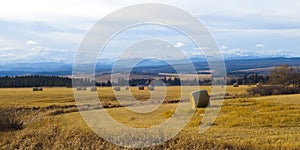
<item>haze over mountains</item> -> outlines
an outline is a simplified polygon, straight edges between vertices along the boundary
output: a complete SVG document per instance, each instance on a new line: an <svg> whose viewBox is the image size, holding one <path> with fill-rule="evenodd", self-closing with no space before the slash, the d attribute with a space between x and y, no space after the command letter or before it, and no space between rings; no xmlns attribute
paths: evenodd
<svg viewBox="0 0 300 150"><path fill-rule="evenodd" d="M9 76L32 75L45 75L64 76L72 74L72 64L68 64L61 62L38 62L34 63L22 63L0 64L0 76ZM300 66L300 58L278 57L268 58L246 57L239 57L235 59L225 59L226 68L228 73L236 73L240 72L247 73L266 73L270 67L273 67L279 65L287 64L291 66ZM174 73L174 68L170 65L180 65L184 67L183 61L179 60L169 60L173 64L168 64L164 61L152 59L147 59L134 66L132 72L139 73ZM104 60L105 59L97 61L96 72L97 73L101 74L110 73L113 66L114 61L110 59ZM200 72L209 70L209 66L204 58L190 58L191 62L195 65L197 71ZM131 67L125 67L127 62L132 60L128 59L126 60L122 60L124 65L124 69Z"/></svg>

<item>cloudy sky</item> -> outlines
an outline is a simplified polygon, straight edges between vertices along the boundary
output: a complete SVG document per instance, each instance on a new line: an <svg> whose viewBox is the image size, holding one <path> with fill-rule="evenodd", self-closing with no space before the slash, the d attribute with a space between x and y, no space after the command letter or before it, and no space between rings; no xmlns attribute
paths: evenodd
<svg viewBox="0 0 300 150"><path fill-rule="evenodd" d="M92 0L88 1L78 0L29 0L23 1L11 0L0 3L0 63L23 62L50 61L59 61L68 63L72 62L81 41L89 29L98 21L103 17L121 8L135 4L150 2L153 3L161 3L161 1L155 0L145 0L141 1L127 0L112 0L108 1L100 0ZM172 5L185 10L199 19L204 24L214 37L220 49L227 55L245 56L256 55L260 55L277 56L284 55L300 57L300 1L296 0L254 0L250 1L230 0L166 0L162 3ZM170 39L177 35L171 31L165 30L158 27L139 27L116 39L103 57L113 57L112 49L119 49L125 44L130 45L130 41L123 40L129 35L141 38L146 35L150 37L162 37L169 38L174 47L185 49L187 54L192 57L198 55L197 48L182 39ZM157 31L164 30L164 33Z"/></svg>

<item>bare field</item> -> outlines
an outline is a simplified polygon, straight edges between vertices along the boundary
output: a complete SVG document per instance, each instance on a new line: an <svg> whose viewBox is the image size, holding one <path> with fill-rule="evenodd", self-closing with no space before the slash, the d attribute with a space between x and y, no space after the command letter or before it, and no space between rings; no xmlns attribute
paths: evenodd
<svg viewBox="0 0 300 150"><path fill-rule="evenodd" d="M205 109L197 109L192 119L184 129L176 136L167 142L148 149L299 149L300 145L300 95L284 95L280 96L255 97L228 99L225 100L220 113L213 125L208 131L203 134L199 134L199 127ZM24 129L11 131L0 131L0 149L123 149L123 147L118 146L106 141L93 132L82 119L75 105L76 105L73 95L73 89L69 88L44 88L44 92L33 92L31 88L8 88L4 89L0 89L0 109L10 111L16 114L16 118L24 123ZM181 99L180 94L180 87L168 87L168 91L166 94L166 102L153 112L144 114L135 113L130 111L124 107L106 109L93 107L84 111L88 113L98 113L105 111L116 120L125 125L137 128L144 128L158 125L172 116L178 104L171 102ZM103 103L117 104L116 99L111 88L98 88L98 96ZM152 95L148 90L140 91L135 87L131 87L130 90L135 98L142 103ZM245 95L249 86L242 86L235 88L227 86L227 93L231 95ZM195 87L185 87L190 91L198 89ZM189 93L184 93L183 98L188 98ZM161 92L164 90L157 87L156 92ZM210 87L200 87L210 91ZM123 89L118 94L123 94ZM88 88L87 91L81 92L90 92Z"/></svg>

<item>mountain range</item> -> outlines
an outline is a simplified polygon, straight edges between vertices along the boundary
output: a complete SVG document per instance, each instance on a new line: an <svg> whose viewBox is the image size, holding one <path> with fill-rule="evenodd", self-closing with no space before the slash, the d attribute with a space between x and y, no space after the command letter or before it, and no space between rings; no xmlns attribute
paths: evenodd
<svg viewBox="0 0 300 150"><path fill-rule="evenodd" d="M42 62L38 63L20 63L0 64L0 76L9 76L32 75L44 75L63 76L72 75L72 64L68 64L61 62ZM228 73L233 73L241 71L257 69L262 68L268 68L273 67L279 65L287 64L291 66L300 66L300 58L277 57L271 58L258 58L240 57L237 59L225 59L225 63L226 67ZM174 65L185 67L187 62L184 60L168 60L168 63L165 61L154 59L146 59L141 61L132 68L131 69L136 73L174 73ZM114 65L114 61L110 59L105 60L98 60L96 67L96 73L110 73ZM201 72L202 71L209 70L209 66L205 58L197 58L195 57L190 59L190 60L194 65L197 71ZM127 64L132 64L132 62L136 62L138 60L128 59L126 59L121 61L122 66L118 66L125 69L131 68L125 65Z"/></svg>

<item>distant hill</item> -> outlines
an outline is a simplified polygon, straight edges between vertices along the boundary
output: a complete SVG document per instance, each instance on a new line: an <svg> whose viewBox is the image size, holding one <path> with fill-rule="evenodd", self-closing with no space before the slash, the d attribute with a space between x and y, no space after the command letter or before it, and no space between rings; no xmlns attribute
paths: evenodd
<svg viewBox="0 0 300 150"><path fill-rule="evenodd" d="M0 65L0 76L9 76L32 75L42 75L63 76L67 76L72 74L72 64L68 64L53 62L54 63L48 62L44 63L20 63L12 64ZM226 68L228 74L245 73L264 73L269 70L267 69L278 65L287 64L291 66L300 66L300 58L260 58L258 59L243 59L225 60ZM179 60L178 61L172 60L172 65L170 65L163 61L157 60L153 60L149 59L143 61L131 70L135 73L149 74L168 73L177 73L172 66L183 68L183 69L188 66L185 64L180 64L183 62ZM193 58L191 60L194 64L198 72L201 72L209 70L208 63L203 59L197 59ZM112 69L113 64L106 64L103 62L97 64L96 68L96 72L104 74L110 73ZM121 70L130 70L125 67ZM126 64L126 60L124 60L124 64ZM184 73L189 73L188 71Z"/></svg>
<svg viewBox="0 0 300 150"><path fill-rule="evenodd" d="M280 65L287 64L291 66L300 66L300 58L266 58L262 59L253 59L235 60L229 60L225 61L226 63L227 71L229 72L233 72L241 70L257 68L263 68L272 67Z"/></svg>
<svg viewBox="0 0 300 150"><path fill-rule="evenodd" d="M300 66L300 58L262 58L258 59L245 59L229 60L225 60L226 69L228 74L239 74L239 73L243 74L248 73L248 74L253 73L263 74L268 72L270 68L280 65L287 64L290 66ZM133 69L134 72L151 73L175 73L175 72L174 68L170 65L163 65L159 66L151 66L137 67ZM208 70L209 70L209 66L207 62L205 61L202 61L198 62L193 62L197 71L200 72L204 72ZM175 64L174 66L181 68L186 68L189 66L185 64Z"/></svg>

